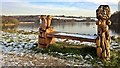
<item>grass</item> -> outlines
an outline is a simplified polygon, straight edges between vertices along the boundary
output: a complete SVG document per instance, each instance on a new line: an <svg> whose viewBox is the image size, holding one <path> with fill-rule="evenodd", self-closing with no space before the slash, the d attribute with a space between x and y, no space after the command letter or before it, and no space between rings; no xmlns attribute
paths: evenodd
<svg viewBox="0 0 120 68"><path fill-rule="evenodd" d="M77 45L71 45L67 43L59 42L57 42L57 43L49 46L49 47L42 50L41 53L43 53L56 52L66 54L66 53L71 54L73 54L85 56L88 54L93 55L91 56L96 57L96 51L95 47L92 47L84 45L79 45L81 46ZM39 52L39 49L38 50Z"/></svg>
<svg viewBox="0 0 120 68"><path fill-rule="evenodd" d="M120 52L119 52L112 50L111 49L111 54L110 61L108 61L100 59L93 59L91 62L93 66L105 66L102 68L106 67L111 68L120 68L119 65L120 67ZM102 65L98 65L100 64L95 61L101 61L102 63Z"/></svg>
<svg viewBox="0 0 120 68"><path fill-rule="evenodd" d="M82 61L81 57L79 56L82 55L83 57L83 58L88 54L90 54L94 59L91 60L90 63L91 64L94 66L103 66L106 67L104 66L110 67L114 67L118 66L116 67L120 66L120 52L119 52L112 50L111 51L111 58L110 59L112 60L108 61L107 61L97 58L96 52L96 48L91 46L83 45L84 44L80 45L74 45L76 44L73 45L72 43L72 45L68 43L62 42L58 42L55 44L51 45L47 48L42 49L40 48L35 48L35 47L31 49L34 51L36 52L34 53L39 53L48 54L59 58L66 59L73 59ZM77 55L75 56L65 57L68 55ZM60 53L64 54L62 56L58 54ZM97 62L101 62L101 64L99 63Z"/></svg>
<svg viewBox="0 0 120 68"><path fill-rule="evenodd" d="M93 58L97 58L96 52L96 48L94 47L89 46L85 45L81 44L83 45L77 45L73 44L75 45L63 42L58 42L55 44L51 45L47 48L41 49L42 48L37 48L33 47L32 50L36 52L34 53L41 53L51 55L55 57L62 58L63 59L67 59L65 60L70 59L76 60L83 61L84 57L88 54L90 54ZM81 54L82 56L82 57L80 56ZM62 54L64 55L59 55ZM67 56L70 55L72 56ZM83 57L83 59L81 58Z"/></svg>
<svg viewBox="0 0 120 68"><path fill-rule="evenodd" d="M120 38L119 36L116 40L116 42L120 42Z"/></svg>
<svg viewBox="0 0 120 68"><path fill-rule="evenodd" d="M30 34L34 34L38 35L38 32L33 31L27 32L29 31L19 30L2 30L5 32L14 33L18 33L27 35Z"/></svg>

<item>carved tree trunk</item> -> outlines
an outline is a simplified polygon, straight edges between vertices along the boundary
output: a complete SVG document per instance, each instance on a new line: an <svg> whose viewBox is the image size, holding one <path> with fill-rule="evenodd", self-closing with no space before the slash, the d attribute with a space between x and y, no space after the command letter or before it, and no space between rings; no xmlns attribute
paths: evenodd
<svg viewBox="0 0 120 68"><path fill-rule="evenodd" d="M108 5L100 5L96 11L96 15L97 15L98 22L96 22L96 25L98 25L98 38L96 39L97 49L97 54L99 58L101 58L109 60L110 58L110 36L109 29L109 25L111 25L111 21L109 20L110 16L110 9Z"/></svg>
<svg viewBox="0 0 120 68"><path fill-rule="evenodd" d="M54 42L55 40L56 39L52 38L47 37L47 33L55 32L54 31L54 30L51 26L50 28L52 17L53 16L48 15L47 17L42 15L41 16L42 23L39 29L38 43L38 46L41 47L48 47L49 44L56 43Z"/></svg>

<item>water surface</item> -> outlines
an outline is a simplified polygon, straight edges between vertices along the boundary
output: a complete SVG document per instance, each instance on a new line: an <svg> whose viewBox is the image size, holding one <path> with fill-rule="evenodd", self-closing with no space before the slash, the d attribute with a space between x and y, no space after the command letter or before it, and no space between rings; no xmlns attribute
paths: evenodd
<svg viewBox="0 0 120 68"><path fill-rule="evenodd" d="M55 31L66 32L77 33L84 34L88 34L92 35L97 34L97 27L96 22L62 22L60 23L52 23L51 26L54 27ZM41 24L37 24L33 22L32 23L30 22L24 23L23 21L22 23L20 22L21 23L17 26L10 28L12 27L5 27L2 29L11 29L22 30L29 31L33 30L34 31L38 31L38 29L40 25ZM111 35L119 35L120 37L120 32L117 32L115 31L119 29L111 29L110 32Z"/></svg>

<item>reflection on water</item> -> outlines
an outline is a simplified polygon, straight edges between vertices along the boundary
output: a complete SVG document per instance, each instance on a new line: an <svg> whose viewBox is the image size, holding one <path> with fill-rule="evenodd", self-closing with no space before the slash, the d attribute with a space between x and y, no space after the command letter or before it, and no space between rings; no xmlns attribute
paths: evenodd
<svg viewBox="0 0 120 68"><path fill-rule="evenodd" d="M84 34L88 34L92 35L97 34L97 27L95 23L96 22L70 22L64 23L65 22L61 23L52 23L51 27L52 26L53 26L56 32L57 31L66 32L79 33ZM38 31L39 25L40 24L32 23L27 24L29 23L22 23L17 26L7 27L2 27L2 29L7 29L5 30L10 29L22 30L29 31L33 30L34 31ZM114 35L119 34L120 36L120 30L117 28L120 26L116 27L118 25L116 25L111 27L111 32L110 30L111 35Z"/></svg>
<svg viewBox="0 0 120 68"><path fill-rule="evenodd" d="M95 22L86 23L84 22L77 22L71 23L73 22L70 22L66 23L54 23L56 24L53 23L52 25L55 29L56 31L69 32L78 33L85 34L89 34L93 35L96 34L97 30L97 25L96 27Z"/></svg>
<svg viewBox="0 0 120 68"><path fill-rule="evenodd" d="M2 26L2 30L16 30L18 26L19 25L14 25L10 26Z"/></svg>
<svg viewBox="0 0 120 68"><path fill-rule="evenodd" d="M39 25L40 24L32 23L23 23L19 24L19 26L17 28L17 30L20 30L31 31L31 30L38 31Z"/></svg>

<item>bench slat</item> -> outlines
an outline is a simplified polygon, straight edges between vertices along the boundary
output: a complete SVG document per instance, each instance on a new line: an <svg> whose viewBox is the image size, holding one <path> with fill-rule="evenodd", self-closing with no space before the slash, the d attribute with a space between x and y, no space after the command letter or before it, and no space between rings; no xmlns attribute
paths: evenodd
<svg viewBox="0 0 120 68"><path fill-rule="evenodd" d="M83 41L91 42L95 42L95 41L97 37L97 36L86 35L73 33L59 32L56 32L52 33L48 33L47 36L48 37L60 38L65 39L69 39Z"/></svg>

